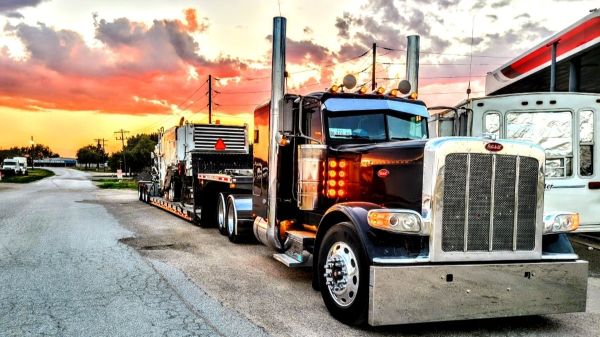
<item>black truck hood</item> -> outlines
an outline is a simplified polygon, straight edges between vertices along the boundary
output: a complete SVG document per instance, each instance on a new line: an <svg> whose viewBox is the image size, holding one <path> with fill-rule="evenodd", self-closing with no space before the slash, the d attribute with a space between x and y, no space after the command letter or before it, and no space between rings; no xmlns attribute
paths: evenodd
<svg viewBox="0 0 600 337"><path fill-rule="evenodd" d="M379 204L386 207L408 209L420 212L421 208L423 173L423 158L424 150L427 140L412 140L410 141L400 141L381 143L359 144L345 144L331 148L332 154L340 156L351 155L360 161L360 171L358 189L358 193L353 193L355 201L364 201Z"/></svg>

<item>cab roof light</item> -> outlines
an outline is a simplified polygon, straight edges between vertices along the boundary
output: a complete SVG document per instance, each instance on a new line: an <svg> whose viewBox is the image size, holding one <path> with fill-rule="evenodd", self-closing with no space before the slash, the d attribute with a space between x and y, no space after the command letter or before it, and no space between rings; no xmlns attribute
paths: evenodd
<svg viewBox="0 0 600 337"><path fill-rule="evenodd" d="M409 95L409 99L416 100L418 98L418 94L417 92L413 92Z"/></svg>
<svg viewBox="0 0 600 337"><path fill-rule="evenodd" d="M339 85L335 85L335 84L330 87L329 92L334 93L338 93L340 91L341 87Z"/></svg>
<svg viewBox="0 0 600 337"><path fill-rule="evenodd" d="M368 90L366 86L364 85L362 86L358 89L356 93L361 94L361 95L366 94Z"/></svg>
<svg viewBox="0 0 600 337"><path fill-rule="evenodd" d="M378 88L372 92L373 94L382 95L385 93L385 89L384 87L380 87Z"/></svg>
<svg viewBox="0 0 600 337"><path fill-rule="evenodd" d="M400 91L397 89L393 89L391 90L386 94L389 96L398 97L400 95Z"/></svg>

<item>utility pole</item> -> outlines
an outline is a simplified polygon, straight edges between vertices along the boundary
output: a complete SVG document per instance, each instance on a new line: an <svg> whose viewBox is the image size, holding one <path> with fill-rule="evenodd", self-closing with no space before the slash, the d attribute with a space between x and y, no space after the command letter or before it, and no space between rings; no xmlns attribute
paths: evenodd
<svg viewBox="0 0 600 337"><path fill-rule="evenodd" d="M105 143L107 140L108 139L101 138L97 138L93 140L97 142L97 148L98 150L102 150L101 153L101 160L104 161L106 160L104 156L106 154L105 149ZM99 169L99 161L97 164L97 169ZM105 166L102 167L105 169ZM102 146L101 144L102 142Z"/></svg>
<svg viewBox="0 0 600 337"><path fill-rule="evenodd" d="M372 58L373 56L372 65L372 81L371 79L372 86L372 90L375 90L376 88L376 47L377 49L375 41L372 46Z"/></svg>
<svg viewBox="0 0 600 337"><path fill-rule="evenodd" d="M209 75L208 78L208 123L211 124L212 124L212 75Z"/></svg>
<svg viewBox="0 0 600 337"><path fill-rule="evenodd" d="M125 134L129 133L130 132L122 129L119 130L114 132L114 133L116 136L116 140L121 140L122 142L122 157L123 161L122 168L123 172L126 172L126 164L124 150L125 144L124 146L125 138ZM121 134L120 135L120 136L117 135Z"/></svg>

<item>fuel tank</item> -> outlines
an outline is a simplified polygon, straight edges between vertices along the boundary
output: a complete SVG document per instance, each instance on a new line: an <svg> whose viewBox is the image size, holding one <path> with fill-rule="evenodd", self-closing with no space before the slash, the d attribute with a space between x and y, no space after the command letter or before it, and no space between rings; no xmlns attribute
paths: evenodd
<svg viewBox="0 0 600 337"><path fill-rule="evenodd" d="M331 149L331 155L336 156L351 156L360 162L359 167L358 183L350 201L365 201L375 203L390 208L409 209L421 213L423 174L423 160L424 150L427 140L407 140L391 142L370 144L344 144Z"/></svg>

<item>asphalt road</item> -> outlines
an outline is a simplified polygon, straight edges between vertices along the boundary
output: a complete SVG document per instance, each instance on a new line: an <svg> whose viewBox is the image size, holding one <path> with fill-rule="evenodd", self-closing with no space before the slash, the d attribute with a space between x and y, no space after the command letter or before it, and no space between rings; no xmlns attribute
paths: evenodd
<svg viewBox="0 0 600 337"><path fill-rule="evenodd" d="M0 336L44 335L55 336L102 336L207 335L240 336L272 335L277 336L597 336L600 329L600 281L598 272L589 278L588 308L586 313L424 324L378 328L356 328L343 325L329 315L318 292L312 290L309 270L289 269L273 259L271 249L254 243L233 245L215 229L198 228L161 210L139 202L135 191L95 189L81 172L57 169L58 176L25 186L12 187L0 186ZM597 271L599 250L589 250L583 245L579 248L596 261L592 267Z"/></svg>
<svg viewBox="0 0 600 337"><path fill-rule="evenodd" d="M600 267L598 258L600 250L589 250L583 246L577 248L596 259L591 268L595 276L589 278L587 313L582 313L423 324L377 328L355 328L341 324L329 315L318 292L313 290L310 283L311 275L309 270L289 269L272 258L273 251L257 243L232 244L216 230L197 227L166 212L137 201L136 192L103 190L97 193L99 202L125 226L136 234L123 242L135 248L146 258L161 261L180 270L204 291L225 306L242 314L271 334L278 336L508 336L598 336L600 328Z"/></svg>
<svg viewBox="0 0 600 337"><path fill-rule="evenodd" d="M121 238L131 237L133 233L122 227L117 219L95 200L97 191L84 172L66 169L53 169L57 175L32 184L22 185L0 185L0 336L218 336L267 335L265 331L235 312L224 307L200 290L179 271L163 263L143 258L133 249L119 242ZM130 202L131 198L128 194L124 201ZM119 205L119 200L114 198L115 205Z"/></svg>

